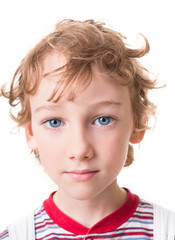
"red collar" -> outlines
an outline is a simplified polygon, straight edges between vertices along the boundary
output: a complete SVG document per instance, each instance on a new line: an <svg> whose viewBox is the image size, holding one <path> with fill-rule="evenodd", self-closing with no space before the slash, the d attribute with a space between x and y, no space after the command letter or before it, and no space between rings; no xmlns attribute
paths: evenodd
<svg viewBox="0 0 175 240"><path fill-rule="evenodd" d="M92 233L102 233L109 232L115 230L125 222L132 216L136 209L138 205L139 201L139 199L137 195L133 194L127 189L126 190L128 191L128 195L127 199L123 205L118 209L111 214L106 217L98 222L93 227L89 229L86 227L77 222L66 215L61 211L59 209L54 202L52 197L53 193L50 196L47 200L45 200L43 204L45 209L47 213L54 222L60 227L70 232L75 234L84 235Z"/></svg>

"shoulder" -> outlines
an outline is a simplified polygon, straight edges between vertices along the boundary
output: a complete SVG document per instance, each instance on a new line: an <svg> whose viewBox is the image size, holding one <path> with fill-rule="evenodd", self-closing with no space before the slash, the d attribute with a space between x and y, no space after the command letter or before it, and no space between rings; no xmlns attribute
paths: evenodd
<svg viewBox="0 0 175 240"><path fill-rule="evenodd" d="M165 226L166 225L170 227L174 227L175 230L175 212L172 211L158 205L154 204L153 203L154 211L155 222L159 222L159 224L161 224Z"/></svg>
<svg viewBox="0 0 175 240"><path fill-rule="evenodd" d="M171 239L175 239L175 213L169 210L158 205L154 204L154 236L156 240Z"/></svg>
<svg viewBox="0 0 175 240"><path fill-rule="evenodd" d="M159 221L157 222L164 224L162 225L169 224L173 224L174 228L175 226L175 212L172 211L157 204L149 202L150 201L146 201L142 199L140 199L139 204L140 207L144 209L148 209L152 210L154 218L154 221Z"/></svg>
<svg viewBox="0 0 175 240"><path fill-rule="evenodd" d="M3 232L0 233L0 240L9 240L10 239L9 236L9 232L7 227Z"/></svg>
<svg viewBox="0 0 175 240"><path fill-rule="evenodd" d="M34 211L33 211L28 214L24 216L18 220L11 224L1 233L0 234L0 240L5 240L16 239L21 240L30 239L34 239L35 234L34 217Z"/></svg>
<svg viewBox="0 0 175 240"><path fill-rule="evenodd" d="M163 207L155 204L153 204L154 214L154 236L156 240L169 239L175 239L175 214L174 212Z"/></svg>
<svg viewBox="0 0 175 240"><path fill-rule="evenodd" d="M154 234L154 239L157 240L163 240L167 239L167 240L171 239L171 240L175 239L175 212L172 211L165 208L154 203L151 203L142 199L140 199L139 206L138 206L144 213L145 214L151 213L152 215L152 226Z"/></svg>
<svg viewBox="0 0 175 240"><path fill-rule="evenodd" d="M157 204L146 201L142 199L140 199L139 204L140 207L144 209L148 209L152 211L155 224L157 222L163 226L165 226L165 224L171 226L173 226L175 230L175 212L172 211Z"/></svg>

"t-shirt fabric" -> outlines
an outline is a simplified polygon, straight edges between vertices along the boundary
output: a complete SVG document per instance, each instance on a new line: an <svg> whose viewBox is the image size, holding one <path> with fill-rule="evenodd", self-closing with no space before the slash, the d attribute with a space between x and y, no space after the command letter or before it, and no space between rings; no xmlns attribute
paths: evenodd
<svg viewBox="0 0 175 240"><path fill-rule="evenodd" d="M34 213L34 239L39 240L50 240L59 239L66 240L64 239L75 240L100 240L104 239L107 240L111 239L122 240L149 240L154 239L154 224L155 218L154 205L148 202L141 199L136 195L127 190L128 191L128 195L127 199L123 205L118 209L114 212L103 219L90 228L88 228L82 225L63 213L56 205L53 200L53 192L48 199L43 202L42 206L36 209ZM5 231L0 234L0 240L14 240L10 236L9 227ZM174 240L175 235L174 234L172 240ZM172 238L167 238L168 240Z"/></svg>

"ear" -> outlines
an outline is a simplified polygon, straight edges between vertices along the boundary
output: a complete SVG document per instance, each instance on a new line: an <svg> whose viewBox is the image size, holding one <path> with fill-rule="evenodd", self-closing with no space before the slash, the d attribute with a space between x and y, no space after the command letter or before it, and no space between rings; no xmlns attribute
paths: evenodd
<svg viewBox="0 0 175 240"><path fill-rule="evenodd" d="M28 145L31 150L36 150L37 148L37 144L35 138L33 134L31 122L29 122L24 126L25 130L26 140Z"/></svg>
<svg viewBox="0 0 175 240"><path fill-rule="evenodd" d="M136 144L141 142L144 137L145 133L146 130L135 129L132 134L130 138L130 142L133 144Z"/></svg>

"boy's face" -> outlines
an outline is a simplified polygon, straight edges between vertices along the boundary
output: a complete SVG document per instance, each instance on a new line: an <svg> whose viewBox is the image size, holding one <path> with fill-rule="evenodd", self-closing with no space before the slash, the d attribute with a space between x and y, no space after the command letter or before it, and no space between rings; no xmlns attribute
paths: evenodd
<svg viewBox="0 0 175 240"><path fill-rule="evenodd" d="M26 134L28 143L31 149L39 149L41 163L47 173L54 182L59 186L59 190L64 196L68 196L75 199L91 199L111 190L114 185L116 178L124 165L127 155L128 149L128 145L134 129L132 109L129 93L127 87L118 87L98 74L97 68L94 66L92 81L88 88L72 101L67 100L68 94L56 103L47 101L53 90L59 76L48 79L43 78L37 92L34 96L30 96L31 112L31 124L26 124ZM66 61L63 55L58 55L54 53L47 56L43 63L43 69L44 73L50 72L55 69L63 65Z"/></svg>

